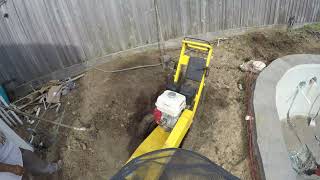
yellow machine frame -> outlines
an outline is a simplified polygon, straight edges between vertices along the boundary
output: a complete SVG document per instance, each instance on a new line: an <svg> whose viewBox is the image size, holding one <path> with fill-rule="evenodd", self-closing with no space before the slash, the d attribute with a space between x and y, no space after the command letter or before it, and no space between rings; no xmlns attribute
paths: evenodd
<svg viewBox="0 0 320 180"><path fill-rule="evenodd" d="M197 92L195 97L193 101L194 101L193 106L189 109L185 109L182 113L172 131L170 132L165 131L162 127L158 126L154 129L151 133L139 146L132 155L127 162L131 161L134 158L146 153L157 150L167 148L178 148L180 145L185 135L190 127L196 112L200 99L202 91L205 85L205 76L206 72L204 72ZM189 49L197 50L202 52L207 53L206 62L206 68L208 68L210 63L211 55L212 57L213 50L212 46L208 43L204 43L196 41L192 41L185 38L182 42L182 46L179 60L174 78L174 83L178 83L181 72L181 66L187 66L189 61L190 56L186 55L186 50Z"/></svg>

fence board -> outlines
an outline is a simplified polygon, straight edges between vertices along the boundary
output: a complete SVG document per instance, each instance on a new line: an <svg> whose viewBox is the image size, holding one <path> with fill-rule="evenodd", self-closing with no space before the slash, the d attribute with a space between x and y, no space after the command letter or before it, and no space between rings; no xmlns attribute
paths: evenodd
<svg viewBox="0 0 320 180"><path fill-rule="evenodd" d="M12 81L10 88L14 88L33 79L41 77L53 72L100 56L157 42L158 37L157 25L154 4L154 0L54 0L28 0L11 0L0 7L0 71L0 82ZM286 24L290 16L295 16L298 23L315 22L320 21L320 0L197 0L157 0L163 38L167 40L188 35L245 27L279 24ZM8 13L10 18L4 18L3 13Z"/></svg>

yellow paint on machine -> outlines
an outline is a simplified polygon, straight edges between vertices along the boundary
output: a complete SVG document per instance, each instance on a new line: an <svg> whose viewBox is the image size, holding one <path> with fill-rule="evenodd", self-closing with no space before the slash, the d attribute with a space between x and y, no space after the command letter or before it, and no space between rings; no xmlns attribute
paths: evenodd
<svg viewBox="0 0 320 180"><path fill-rule="evenodd" d="M205 73L204 73L201 81L196 95L193 101L193 106L189 109L185 109L182 113L174 127L171 132L166 132L162 127L158 126L154 129L152 133L143 141L135 151L127 162L131 161L134 158L144 154L150 152L161 149L168 148L178 148L180 145L184 137L191 125L197 109L200 99L203 88L205 85L204 80L205 82ZM212 46L208 44L200 42L187 40L182 40L182 46L179 60L175 75L174 76L174 82L177 83L181 72L181 67L188 65L189 59L191 57L185 54L186 49L193 49L206 52L207 53L206 64L207 69L210 63L211 55L212 57L213 50ZM156 179L154 175L158 173L152 171L152 179ZM145 177L150 177L149 175Z"/></svg>

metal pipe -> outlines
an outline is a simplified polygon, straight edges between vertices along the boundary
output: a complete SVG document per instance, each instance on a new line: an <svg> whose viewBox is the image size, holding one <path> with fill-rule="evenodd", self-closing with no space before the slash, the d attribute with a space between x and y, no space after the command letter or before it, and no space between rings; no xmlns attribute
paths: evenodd
<svg viewBox="0 0 320 180"><path fill-rule="evenodd" d="M33 119L34 119L46 122L60 126L66 128L75 130L80 131L84 131L88 130L84 127L78 127L70 126L65 124L59 123L49 120L42 118L37 117L21 111L20 110L9 107L6 107L1 104L0 107L2 107L9 110L15 111L15 112L25 116L27 116Z"/></svg>
<svg viewBox="0 0 320 180"><path fill-rule="evenodd" d="M2 118L8 117L7 118L15 125L17 125L16 121L8 114L8 112L1 107L0 108L0 112L2 112L3 113L5 117Z"/></svg>

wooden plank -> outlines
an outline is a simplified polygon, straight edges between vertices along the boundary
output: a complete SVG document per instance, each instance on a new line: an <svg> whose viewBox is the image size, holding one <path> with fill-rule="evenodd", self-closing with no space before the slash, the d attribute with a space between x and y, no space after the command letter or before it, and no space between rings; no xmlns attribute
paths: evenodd
<svg viewBox="0 0 320 180"><path fill-rule="evenodd" d="M279 20L280 8L280 0L276 0L275 3L275 8L274 6L275 12L273 24L279 24Z"/></svg>
<svg viewBox="0 0 320 180"><path fill-rule="evenodd" d="M208 30L208 25L207 27L208 21L207 17L208 13L208 0L201 0L200 3L201 3L200 6L201 6L200 13L201 30L201 34L202 33L210 32Z"/></svg>
<svg viewBox="0 0 320 180"><path fill-rule="evenodd" d="M288 21L290 17L293 16L293 12L294 0L290 0L289 5L290 3L289 7L287 19L288 17Z"/></svg>
<svg viewBox="0 0 320 180"><path fill-rule="evenodd" d="M313 8L315 4L315 1L313 0L309 0L308 3L307 9L306 10L308 14L307 21L307 22L311 22L314 20L312 19L313 13Z"/></svg>
<svg viewBox="0 0 320 180"><path fill-rule="evenodd" d="M233 28L238 28L240 27L241 13L241 0L234 0L234 11L233 20L234 18Z"/></svg>
<svg viewBox="0 0 320 180"><path fill-rule="evenodd" d="M225 7L226 11L226 28L224 29L232 29L233 21L232 23L233 13L233 0L228 0L224 1L226 2L226 9Z"/></svg>
<svg viewBox="0 0 320 180"><path fill-rule="evenodd" d="M27 33L21 23L21 20L17 12L18 11L15 5L16 1L13 1L6 3L6 11L11 13L11 15L10 19L6 20L6 25L7 25L5 29L7 35L6 36L11 38L10 42L7 42L3 44L10 45L12 50L16 50L15 54L14 52L15 57L14 58L10 58L13 62L17 62L17 58L21 58L17 55L23 54L27 54L31 56L27 57L33 58L32 59L30 59L32 61L27 64L23 61L26 56L24 56L21 60L21 65L19 64L18 63L16 67L22 71L23 71L21 66L22 64L22 66L27 65L23 68L28 69L30 64L34 64L36 60L33 55L29 52L33 49L29 48L24 48L25 46L18 46L18 44L23 43L28 43L30 38L29 38ZM23 48L19 48L19 47L23 47Z"/></svg>
<svg viewBox="0 0 320 180"><path fill-rule="evenodd" d="M316 5L315 8L316 10L315 11L314 22L319 22L320 20L320 1L316 1Z"/></svg>
<svg viewBox="0 0 320 180"><path fill-rule="evenodd" d="M291 0L285 0L285 2L284 2L286 7L285 20L284 24L285 23L287 23L289 19L290 5Z"/></svg>
<svg viewBox="0 0 320 180"><path fill-rule="evenodd" d="M66 59L64 63L63 62L64 67L68 67L74 64L80 63L85 57L84 52L82 47L81 49L81 43L78 37L78 32L75 28L75 26L72 20L71 16L69 12L73 10L70 10L68 5L65 0L61 0L63 1L57 1L58 6L59 10L59 14L58 14L62 24L61 28L62 32L66 38L65 40L67 44L64 47L69 55L68 57L71 59ZM45 23L46 22L42 23L45 24Z"/></svg>
<svg viewBox="0 0 320 180"><path fill-rule="evenodd" d="M262 16L261 9L263 2L263 0L257 0L255 6L254 12L255 16L255 26L261 26L263 24L262 20Z"/></svg>
<svg viewBox="0 0 320 180"><path fill-rule="evenodd" d="M41 12L42 6L40 5L41 1L36 1L32 2L32 1L27 2L23 1L23 3L18 3L24 6L19 8L21 13L28 13L28 18L23 20L23 24L28 24L27 30L33 38L32 39L32 46L36 46L33 48L36 52L38 57L37 62L37 68L39 68L41 75L45 72L51 72L64 67L63 66L62 62L57 54L56 49L50 41L50 34L47 30L46 24L42 17L45 15ZM28 9L33 9L33 11L28 11ZM22 25L25 26L27 25Z"/></svg>
<svg viewBox="0 0 320 180"><path fill-rule="evenodd" d="M40 16L45 17L41 20L35 20L36 22L34 23L41 22L38 26L38 28L42 30L39 31L45 31L47 35L47 37L43 37L43 41L47 41L47 43L49 43L48 48L52 49L56 52L51 53L53 54L57 53L58 55L57 56L53 56L53 60L52 61L50 57L48 61L52 63L56 63L56 66L60 66L60 68L63 68L67 66L72 63L72 59L73 57L68 50L66 45L71 44L65 32L62 28L62 24L56 19L60 19L57 10L60 9L58 5L58 1L51 5L49 1L44 0L43 3L39 4L41 2L36 2L40 9L40 6L42 10L38 12L35 16L35 17ZM35 8L29 3L27 3L30 9L31 9ZM56 68L52 68L49 72L52 72L56 70ZM32 29L33 33L35 33L37 29ZM46 50L40 49L42 50L40 51L48 51ZM33 9L31 13L35 11Z"/></svg>
<svg viewBox="0 0 320 180"><path fill-rule="evenodd" d="M94 7L93 4L95 4L91 1L83 0L79 1L78 2L78 6L80 9L81 20L85 22L82 24L85 26L81 27L86 29L87 37L89 37L89 41L87 41L88 45L87 45L90 54L88 54L89 58L92 58L97 57L102 55L101 53L103 50L103 43L101 39L101 37L99 37L98 29L99 27L95 19L97 12Z"/></svg>
<svg viewBox="0 0 320 180"><path fill-rule="evenodd" d="M301 16L302 14L302 22L308 22L308 19L307 21L308 17L308 13L307 10L309 2L308 1L310 0L304 0L304 7L303 5Z"/></svg>
<svg viewBox="0 0 320 180"><path fill-rule="evenodd" d="M242 27L247 27L247 11L244 9L247 9L248 5L248 1L250 0L242 0L242 6L241 4L242 10L241 8L242 13L241 26Z"/></svg>
<svg viewBox="0 0 320 180"><path fill-rule="evenodd" d="M317 12L319 12L319 6L320 2L317 0L315 0L314 7L316 8L314 8L312 20L313 22L317 21Z"/></svg>
<svg viewBox="0 0 320 180"><path fill-rule="evenodd" d="M190 0L188 1L190 10L189 13L190 20L191 30L191 34L200 34L201 32L201 1L198 1Z"/></svg>
<svg viewBox="0 0 320 180"><path fill-rule="evenodd" d="M149 10L148 9L145 5L144 6L145 0L138 1L136 0L135 1L131 0L130 2L132 9L133 19L134 25L136 29L137 43L135 46L136 47L144 45L149 39L148 31L147 27L144 22L146 22L147 18L144 15L145 12ZM164 24L163 22L162 24Z"/></svg>
<svg viewBox="0 0 320 180"><path fill-rule="evenodd" d="M183 34L182 17L180 5L180 1L178 0L172 0L174 1L167 0L161 1L163 0L157 0L158 6L158 11L160 19L160 23L163 28L161 28L164 39L172 39L175 37L179 37L183 36ZM153 14L153 18L156 19L155 14L156 16L154 4L152 6ZM155 26L155 30L157 29L156 24L158 23L154 21ZM155 33L156 33L155 37L158 37L156 30Z"/></svg>
<svg viewBox="0 0 320 180"><path fill-rule="evenodd" d="M227 29L227 17L226 19L227 13L226 11L227 7L227 1L225 0L221 2L221 4L222 8L221 6L222 11L221 18L222 16L221 21L221 28L219 29L223 30Z"/></svg>
<svg viewBox="0 0 320 180"><path fill-rule="evenodd" d="M302 18L302 22L309 22L307 20L308 14L306 10L308 7L309 2L308 1L310 0L304 0L303 6L301 14Z"/></svg>
<svg viewBox="0 0 320 180"><path fill-rule="evenodd" d="M5 44L7 43L7 39L9 34L4 29L7 25L4 18L0 18L0 43L1 41L0 48L0 59L2 60L0 65L0 69L1 77L0 82L1 84L5 82L10 82L14 76L18 76L19 78L23 78L21 75L21 73L16 71L18 69L16 68L7 68L10 67L14 67L13 61L11 61L10 57L7 52L6 49ZM3 11L0 7L0 16L3 16Z"/></svg>
<svg viewBox="0 0 320 180"><path fill-rule="evenodd" d="M298 11L299 5L299 1L294 1L293 11L293 15L295 18L296 23L299 23Z"/></svg>
<svg viewBox="0 0 320 180"><path fill-rule="evenodd" d="M317 6L316 4L317 10L316 12L315 15L316 13L315 18L315 22L319 22L320 20L320 1L317 1Z"/></svg>
<svg viewBox="0 0 320 180"><path fill-rule="evenodd" d="M267 24L269 25L273 24L274 14L274 7L273 9L274 5L274 1L276 0L270 0L270 3L268 7L269 11L267 17L268 15L268 20Z"/></svg>
<svg viewBox="0 0 320 180"><path fill-rule="evenodd" d="M301 9L302 9L303 1L304 0L299 0L301 1L297 1L297 7L296 12L297 10L296 14L297 12L297 22L300 22L298 23L302 22Z"/></svg>
<svg viewBox="0 0 320 180"><path fill-rule="evenodd" d="M252 12L252 23L255 27L256 26L259 24L258 15L259 11L258 13L259 7L258 9L259 5L259 0L255 0L253 5Z"/></svg>
<svg viewBox="0 0 320 180"><path fill-rule="evenodd" d="M208 0L208 16L207 14L209 21L209 32L214 32L219 30L219 19L221 10L220 7L220 1L218 0Z"/></svg>
<svg viewBox="0 0 320 180"><path fill-rule="evenodd" d="M29 35L25 30L21 23L21 19L19 17L17 13L17 9L15 6L16 1L9 1L4 5L0 8L6 8L2 10L9 13L10 13L10 19L3 19L4 26L1 27L4 29L0 30L6 35L2 36L5 37L5 41L2 41L3 47L10 60L12 64L10 67L16 69L17 74L13 74L10 78L16 85L25 82L41 73L39 71L37 68L34 68L37 61L37 59L33 53L32 48L34 47L28 46L23 45L25 44L29 44Z"/></svg>
<svg viewBox="0 0 320 180"><path fill-rule="evenodd" d="M266 0L265 3L264 18L264 25L268 25L268 21L270 13L270 4L271 0Z"/></svg>
<svg viewBox="0 0 320 180"><path fill-rule="evenodd" d="M30 54L33 54L35 58L32 65L33 67L31 68L37 69L38 73L37 75L43 74L49 72L50 72L50 66L48 62L48 60L43 51L41 45L41 32L42 30L33 18L34 18L34 16L33 11L29 11L29 5L32 4L32 3L21 0L16 0L15 6L22 26L25 32L28 33L28 45L26 46L30 46L27 51L30 51Z"/></svg>
<svg viewBox="0 0 320 180"><path fill-rule="evenodd" d="M248 10L248 26L253 26L253 21L254 17L253 16L254 14L253 13L255 4L255 0L250 0L249 2L249 6L247 12Z"/></svg>

